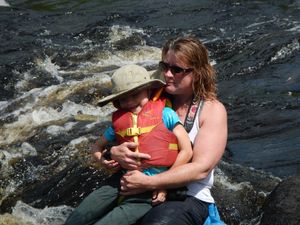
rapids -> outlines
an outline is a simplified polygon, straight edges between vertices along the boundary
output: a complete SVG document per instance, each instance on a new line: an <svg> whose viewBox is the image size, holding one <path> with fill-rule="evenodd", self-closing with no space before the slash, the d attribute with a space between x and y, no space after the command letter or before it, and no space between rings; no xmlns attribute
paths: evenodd
<svg viewBox="0 0 300 225"><path fill-rule="evenodd" d="M218 96L228 110L229 136L226 152L217 170L215 195L223 218L229 224L259 224L262 213L261 208L266 197L283 178L300 174L300 121L299 116L300 72L300 4L299 0L283 1L210 1L206 0L152 1L115 1L78 0L74 1L40 0L34 1L10 0L0 2L0 202L0 224L44 224L59 225L79 202L108 176L101 168L95 168L89 157L90 146L109 123L110 115L114 108L110 105L101 108L96 105L97 100L110 92L110 77L114 70L127 63L137 63L151 70L155 69L160 58L161 46L167 38L184 35L194 35L206 44L218 73Z"/></svg>

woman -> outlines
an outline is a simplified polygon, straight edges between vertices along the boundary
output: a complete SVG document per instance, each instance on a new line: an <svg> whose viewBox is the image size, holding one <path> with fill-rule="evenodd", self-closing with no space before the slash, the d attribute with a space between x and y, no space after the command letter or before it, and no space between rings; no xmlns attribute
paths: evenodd
<svg viewBox="0 0 300 225"><path fill-rule="evenodd" d="M211 194L210 190L213 184L213 177L214 169L221 158L224 152L227 140L227 115L226 110L222 103L218 101L216 95L215 72L209 61L208 52L202 43L196 39L190 37L186 37L168 41L164 46L162 52L162 60L159 64L166 82L165 92L171 96L172 107L176 112L188 131L190 139L193 144L193 157L191 162L151 177L146 176L139 171L140 159L148 159L149 155L133 152L129 149L136 147L136 144L127 142L119 146L116 146L111 149L112 161L102 161L107 167L112 168L120 166L130 169L136 169L125 174L121 181L121 194L126 195L141 193L147 190L166 189L187 186L188 189L186 201L168 201L160 205L153 208L144 218L142 222L143 225L149 224L180 225L209 223L211 212L215 209L214 204L214 200ZM218 215L217 211L213 211Z"/></svg>

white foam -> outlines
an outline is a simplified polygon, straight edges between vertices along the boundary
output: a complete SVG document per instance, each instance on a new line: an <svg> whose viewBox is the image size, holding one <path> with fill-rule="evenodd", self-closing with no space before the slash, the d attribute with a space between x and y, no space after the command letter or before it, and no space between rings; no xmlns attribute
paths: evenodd
<svg viewBox="0 0 300 225"><path fill-rule="evenodd" d="M159 60L161 59L161 49L156 47L148 46L135 46L135 47L129 50L116 51L112 52L108 52L106 53L104 52L96 57L95 62L82 62L80 65L81 68L98 68L105 67L116 66L120 67L127 64L138 64L144 66L148 66L157 65ZM62 72L61 70L61 73L68 73L66 72ZM76 73L78 71L71 71Z"/></svg>
<svg viewBox="0 0 300 225"><path fill-rule="evenodd" d="M69 143L71 146L75 146L83 142L89 142L89 140L85 137L80 137L75 139L74 139Z"/></svg>
<svg viewBox="0 0 300 225"><path fill-rule="evenodd" d="M73 102L67 102L62 105L63 109L59 111L49 107L43 107L36 109L31 112L29 111L26 113L19 116L17 121L9 124L5 124L2 129L2 134L0 137L0 144L8 144L13 142L16 140L25 138L33 133L37 127L52 122L59 121L63 119L67 119L77 114L78 111L88 114L95 115L103 115L107 114L100 109L102 108L98 108L91 106L85 106L77 104ZM59 132L59 129L54 130L53 128L49 128L48 133ZM66 130L69 128L65 127L60 130L64 129Z"/></svg>
<svg viewBox="0 0 300 225"><path fill-rule="evenodd" d="M15 158L22 158L22 154L18 152L10 152L1 149L0 151L0 155L1 173L5 180L6 175L7 176L9 176L14 173L14 169L11 164L10 161ZM22 183L22 179L13 179L15 180L10 180L10 181L3 191L1 191L1 199L4 199L16 190L18 186ZM14 175L18 176L17 174Z"/></svg>
<svg viewBox="0 0 300 225"><path fill-rule="evenodd" d="M99 117L99 121L101 119L100 117L106 118L108 114L112 112L106 108L102 108L87 104L79 104L69 101L67 101L62 104L62 109L59 111L53 108L49 107L40 107L19 115L18 120L10 124L6 124L1 128L2 134L0 137L0 144L8 144L13 142L17 140L22 140L34 133L36 128L40 126L58 121L67 120L73 116L78 114L78 112L89 115L93 115ZM67 131L72 128L73 124L71 123L63 127L55 126L51 126L47 128L47 132L50 134L56 135L62 132Z"/></svg>
<svg viewBox="0 0 300 225"><path fill-rule="evenodd" d="M57 136L68 131L72 129L75 124L77 124L77 122L70 122L66 123L64 126L52 125L48 126L46 132L51 135L53 136Z"/></svg>
<svg viewBox="0 0 300 225"><path fill-rule="evenodd" d="M21 146L22 151L24 155L37 156L37 151L32 145L27 142L23 142Z"/></svg>
<svg viewBox="0 0 300 225"><path fill-rule="evenodd" d="M294 39L291 43L286 46L285 46L282 48L277 52L276 51L275 57L274 55L271 59L271 62L275 61L279 59L282 59L288 56L289 55L290 55L295 51L299 50L300 49L300 45L297 39Z"/></svg>
<svg viewBox="0 0 300 225"><path fill-rule="evenodd" d="M17 158L23 156L19 153L14 153L3 150L1 150L1 164L4 165L8 165L8 162L13 158Z"/></svg>
<svg viewBox="0 0 300 225"><path fill-rule="evenodd" d="M216 173L215 180L217 181L221 184L227 189L234 191L238 191L243 189L246 188L252 188L250 182L233 183L233 182L229 180L225 173L218 168L215 169Z"/></svg>
<svg viewBox="0 0 300 225"><path fill-rule="evenodd" d="M24 112L33 110L36 105L47 105L47 101L49 101L48 97L52 95L55 99L53 100L60 100L63 98L65 98L73 92L76 91L76 88L84 85L91 86L96 83L100 85L110 82L110 76L103 74L97 74L97 75L85 79L80 81L70 81L66 83L57 85L53 85L45 88L36 88L24 93L19 97L10 101L1 102L0 106L2 110L12 105L18 105L20 101L27 104L22 104L22 108L18 108L11 113L6 115L7 116L11 115L15 116L19 116L20 114L24 114Z"/></svg>
<svg viewBox="0 0 300 225"><path fill-rule="evenodd" d="M7 106L8 102L9 101L0 101L0 110L1 110L6 107L4 106Z"/></svg>
<svg viewBox="0 0 300 225"><path fill-rule="evenodd" d="M47 71L48 72L60 82L60 83L63 82L64 78L59 75L59 71L60 67L54 63L52 62L51 58L47 56L44 60L45 61L37 60L37 65L41 68Z"/></svg>
<svg viewBox="0 0 300 225"><path fill-rule="evenodd" d="M299 32L300 30L300 26L298 23L297 25L287 30L288 31L295 31Z"/></svg>
<svg viewBox="0 0 300 225"><path fill-rule="evenodd" d="M46 56L46 58L42 60L43 59L36 59L35 61L37 69L38 68L47 72L49 72L46 74L49 74L61 83L64 81L64 78L61 76L60 67L54 63L53 63L51 58L52 57ZM30 84L33 79L37 79L36 76L35 72L33 73L31 69L21 74L19 71L15 70L13 71L16 76L19 77L18 81L15 86L15 87L19 92L23 92L23 91L28 89L28 85Z"/></svg>
<svg viewBox="0 0 300 225"><path fill-rule="evenodd" d="M276 19L272 19L272 20L265 21L257 23L253 23L247 26L246 27L246 28L257 27L261 25L273 23L275 20Z"/></svg>
<svg viewBox="0 0 300 225"><path fill-rule="evenodd" d="M12 215L13 215L19 218L25 222L32 223L30 224L37 225L60 225L64 224L65 221L69 214L72 212L73 208L64 205L56 207L46 207L42 209L39 209L32 207L21 201L18 201L14 207L13 208Z"/></svg>
<svg viewBox="0 0 300 225"><path fill-rule="evenodd" d="M4 0L0 0L0 6L9 7L10 5Z"/></svg>
<svg viewBox="0 0 300 225"><path fill-rule="evenodd" d="M31 120L32 118L32 122L33 122L35 126L41 125L48 122L55 120L57 120L66 116L62 113L59 112L52 108L48 108L44 107L33 111L31 114L31 118L29 118ZM30 117L30 114L26 116L28 116Z"/></svg>
<svg viewBox="0 0 300 225"><path fill-rule="evenodd" d="M129 27L131 26L126 26L114 25L110 28L109 41L110 43L114 43L120 40L125 39L131 36L135 33L145 34L143 29L136 29Z"/></svg>

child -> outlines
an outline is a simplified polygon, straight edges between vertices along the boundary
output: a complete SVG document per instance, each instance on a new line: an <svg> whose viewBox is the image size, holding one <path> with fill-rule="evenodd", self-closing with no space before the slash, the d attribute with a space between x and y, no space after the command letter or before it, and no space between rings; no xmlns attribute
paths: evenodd
<svg viewBox="0 0 300 225"><path fill-rule="evenodd" d="M136 150L151 155L151 159L147 160L141 162L144 173L150 176L165 171L170 167L174 167L188 162L192 156L192 150L190 140L175 111L168 107L165 107L166 100L155 95L155 90L161 90L165 83L157 79L150 79L150 74L142 67L135 65L127 65L116 70L112 77L112 83L113 85L112 94L99 101L99 105L104 105L111 101L118 110L113 113L112 120L112 126L110 126L93 146L93 155L97 161L101 162L101 158L104 157L105 150L105 146L111 142L117 141L118 145L128 140L138 143ZM84 207L89 207L88 215L77 215L77 219L83 221L75 224L88 224L92 222L97 225L112 224L124 225L135 224L152 206L165 201L166 193L164 190L155 191L153 194L148 192L136 195L124 197L119 195L119 183L105 185L101 187L85 199L79 207L75 210L73 214L77 211L82 213ZM114 159L109 161L114 164Z"/></svg>

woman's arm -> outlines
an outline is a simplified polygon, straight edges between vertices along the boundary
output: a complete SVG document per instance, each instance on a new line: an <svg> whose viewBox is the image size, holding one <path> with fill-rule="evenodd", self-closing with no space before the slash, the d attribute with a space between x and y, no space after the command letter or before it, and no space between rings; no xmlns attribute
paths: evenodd
<svg viewBox="0 0 300 225"><path fill-rule="evenodd" d="M224 106L219 101L216 100L212 101L206 101L199 119L200 121L200 130L195 139L194 145L192 162L171 169L165 172L150 177L144 175L138 171L130 171L121 179L121 190L123 195L127 195L139 193L149 190L172 188L184 186L190 182L206 178L210 171L214 168L221 158L224 152L227 140L227 114Z"/></svg>

